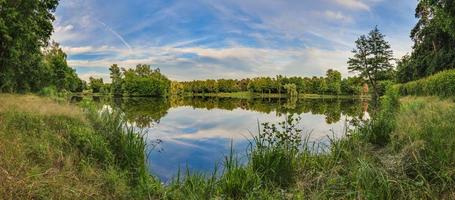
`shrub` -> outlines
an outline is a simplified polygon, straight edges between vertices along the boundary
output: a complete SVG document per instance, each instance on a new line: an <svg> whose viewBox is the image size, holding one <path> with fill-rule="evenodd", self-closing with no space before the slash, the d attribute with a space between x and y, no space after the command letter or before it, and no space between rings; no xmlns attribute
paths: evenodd
<svg viewBox="0 0 455 200"><path fill-rule="evenodd" d="M399 85L399 90L402 95L416 95L427 96L431 95L445 97L451 96L455 95L455 70L446 70L448 71L443 71L431 76L418 80Z"/></svg>
<svg viewBox="0 0 455 200"><path fill-rule="evenodd" d="M39 91L39 95L43 96L52 97L57 97L58 94L57 89L55 86L48 86L43 88Z"/></svg>

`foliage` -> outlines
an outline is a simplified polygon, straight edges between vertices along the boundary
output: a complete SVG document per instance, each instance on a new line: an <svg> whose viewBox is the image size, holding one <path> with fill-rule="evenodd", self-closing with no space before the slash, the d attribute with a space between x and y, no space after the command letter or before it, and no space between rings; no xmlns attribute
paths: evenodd
<svg viewBox="0 0 455 200"><path fill-rule="evenodd" d="M37 92L46 87L55 86L58 92L66 91L79 92L83 90L84 83L78 77L74 70L68 66L66 54L62 50L56 42L49 44L48 42L53 30L52 22L54 21L54 17L53 13L57 7L58 1L54 0L38 1L40 0L18 1L5 0L0 2L0 92Z"/></svg>
<svg viewBox="0 0 455 200"><path fill-rule="evenodd" d="M373 89L376 98L379 98L379 93L378 82L388 76L385 74L389 72L394 68L390 62L392 59L393 53L388 42L384 39L385 37L378 29L376 26L367 36L363 35L356 41L356 49L353 50L354 56L348 60L349 67L347 68L352 72L359 72L361 77L368 80Z"/></svg>
<svg viewBox="0 0 455 200"><path fill-rule="evenodd" d="M362 83L364 82L361 78L357 77L349 77L347 78L342 80L340 84L340 90L342 94L350 94L357 95L361 94L362 90Z"/></svg>
<svg viewBox="0 0 455 200"><path fill-rule="evenodd" d="M154 191L155 186L159 188L159 183L152 180L147 172L141 175L138 171L145 168L143 147L136 132L132 135L121 128L114 129L123 125L117 121L112 121L113 117L100 116L98 112L86 113L76 106L65 103L58 103L47 98L28 95L5 95L0 95L0 122L0 150L3 154L0 158L0 197L9 199L141 199L154 197L143 191ZM138 184L136 180L144 180ZM131 164L123 165L124 161Z"/></svg>
<svg viewBox="0 0 455 200"><path fill-rule="evenodd" d="M399 90L402 95L414 95L429 96L434 95L436 96L447 97L455 95L455 70L446 70L448 71L443 71L431 76L418 80L402 84L399 85Z"/></svg>
<svg viewBox="0 0 455 200"><path fill-rule="evenodd" d="M101 93L99 92L103 93L104 91L104 85L103 80L102 78L98 78L90 77L89 80L89 86L92 90L93 93Z"/></svg>
<svg viewBox="0 0 455 200"><path fill-rule="evenodd" d="M135 69L129 69L127 70L123 69L123 77L124 75L123 84L123 93L127 96L145 96L164 97L168 95L170 90L171 85L171 81L167 77L160 73L159 69L152 70L149 65L144 65L138 64Z"/></svg>
<svg viewBox="0 0 455 200"><path fill-rule="evenodd" d="M179 96L183 95L185 91L184 92L184 88L183 84L182 84L177 81L172 81L171 84L170 90L170 94L175 95L179 95Z"/></svg>
<svg viewBox="0 0 455 200"><path fill-rule="evenodd" d="M419 0L415 15L419 20L411 32L411 37L414 42L413 51L411 55L403 58L401 63L398 66L398 81L402 83L419 79L436 73L445 70L455 68L455 51L453 47L455 44L455 4L453 1L441 0Z"/></svg>
<svg viewBox="0 0 455 200"><path fill-rule="evenodd" d="M328 78L326 78L328 86L327 85L327 90L329 94L340 94L341 92L341 84L342 80L341 73L335 70L329 69L327 72L326 77Z"/></svg>
<svg viewBox="0 0 455 200"><path fill-rule="evenodd" d="M284 89L287 93L288 97L293 98L297 98L298 96L297 88L295 84L288 84L284 85L283 89L284 87Z"/></svg>
<svg viewBox="0 0 455 200"><path fill-rule="evenodd" d="M122 74L120 69L117 64L114 64L109 68L110 72L111 84L111 88L110 93L115 96L121 96L123 93L122 84L123 86Z"/></svg>
<svg viewBox="0 0 455 200"><path fill-rule="evenodd" d="M198 80L182 82L180 84L182 85L184 93L196 94L213 93L225 93L246 92L266 94L287 94L288 92L285 85L294 85L298 96L298 94L321 94L334 95L345 94L347 95L360 94L359 88L362 86L363 82L360 78L350 77L346 79L342 79L340 72L331 69L327 71L326 77L314 77L310 78L306 77L291 77L277 76L273 78L271 77L258 77L250 79L244 79L238 80L230 79L208 80ZM344 88L342 88L342 84L344 84Z"/></svg>
<svg viewBox="0 0 455 200"><path fill-rule="evenodd" d="M48 86L47 79L49 69L43 62L43 58L41 48L46 47L53 30L52 22L56 19L53 14L58 4L58 0L31 0L25 1L3 0L0 3L0 92L18 92L37 91L43 87Z"/></svg>
<svg viewBox="0 0 455 200"><path fill-rule="evenodd" d="M259 131L258 135L254 137L254 150L252 150L250 163L254 171L260 175L265 183L275 186L285 188L293 184L296 171L296 160L302 140L302 130L297 127L297 123L300 119L297 117L290 116L283 122L279 122L278 127L274 124L264 123L262 125L263 129Z"/></svg>
<svg viewBox="0 0 455 200"><path fill-rule="evenodd" d="M387 86L385 95L382 98L380 104L379 112L375 113L371 120L359 127L363 137L369 142L377 145L384 146L390 142L390 135L394 129L396 125L395 116L397 111L399 107L399 93L398 88L391 85Z"/></svg>

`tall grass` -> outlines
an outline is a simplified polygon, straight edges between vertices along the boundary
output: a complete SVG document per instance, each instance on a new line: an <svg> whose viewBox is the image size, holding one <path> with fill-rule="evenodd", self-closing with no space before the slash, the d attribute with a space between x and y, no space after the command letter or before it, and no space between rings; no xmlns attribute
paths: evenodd
<svg viewBox="0 0 455 200"><path fill-rule="evenodd" d="M379 110L367 123L363 125L358 127L359 128L358 132L369 142L377 145L384 146L390 142L390 135L396 126L395 117L400 105L399 104L399 97L398 88L394 86L389 85L385 93L380 102L380 106Z"/></svg>
<svg viewBox="0 0 455 200"><path fill-rule="evenodd" d="M442 100L435 97L406 97L399 100L397 87L390 87L381 101L380 110L368 121L347 131L346 137L339 139L329 138L329 148L321 148L317 142L310 142L309 137L303 137L303 131L298 125L300 118L291 116L279 124L264 123L259 125L259 133L251 139L252 144L248 151L246 163L240 161L233 150L224 159L219 169L208 175L186 170L169 184L165 186L148 174L145 152L146 144L143 137L125 121L121 112L110 109L101 109L90 103L82 103L87 119L84 113L68 105L56 104L37 97L26 97L20 100L29 107L20 107L24 104L14 103L17 97L0 98L4 103L0 107L0 189L0 195L7 198L44 199L86 198L93 199L107 198L112 199L455 199L455 114L455 104L449 100Z"/></svg>
<svg viewBox="0 0 455 200"><path fill-rule="evenodd" d="M144 164L139 165L141 159L139 155L143 156L143 149L138 150L141 143L137 137L132 137L131 130L129 136L125 131L114 133L115 123L120 124L109 117L96 114L92 115L94 122L100 126L95 128L82 110L76 106L62 102L58 103L47 98L28 95L0 95L0 148L0 197L6 199L144 199L150 197L152 181L144 169ZM118 147L117 143L125 147Z"/></svg>
<svg viewBox="0 0 455 200"><path fill-rule="evenodd" d="M290 116L284 121L277 124L262 123L262 131L260 128L258 135L253 138L253 148L251 149L250 160L250 165L255 172L262 177L265 184L268 184L282 188L285 188L291 185L294 181L297 166L296 165L296 160L301 146L302 138L302 130L297 127L297 123L300 119L296 117Z"/></svg>
<svg viewBox="0 0 455 200"><path fill-rule="evenodd" d="M123 117L122 112L110 108L104 109L97 108L95 104L86 101L80 104L87 112L89 120L97 133L105 138L113 154L114 160L114 164L122 170L126 171L129 179L129 184L136 189L135 191L137 196L151 196L157 193L160 186L158 181L155 180L148 172L146 162L146 143L142 135L135 130L133 126L129 125Z"/></svg>

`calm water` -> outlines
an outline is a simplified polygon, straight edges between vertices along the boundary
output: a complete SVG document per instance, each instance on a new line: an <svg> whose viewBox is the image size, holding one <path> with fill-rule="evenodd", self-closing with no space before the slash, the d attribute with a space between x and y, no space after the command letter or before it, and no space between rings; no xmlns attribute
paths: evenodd
<svg viewBox="0 0 455 200"><path fill-rule="evenodd" d="M179 168L184 169L188 167L191 171L212 172L216 164L223 160L223 157L229 153L232 141L234 150L241 156L245 154L252 134L257 134L258 122L279 122L284 120L286 115L293 114L299 115L302 119L299 125L304 129L305 134L310 134L311 140L319 142L327 141L327 136L342 137L346 126L346 121L353 118L367 118L368 102L359 100L311 99L292 101L281 99L253 99L249 100L225 98L191 98L166 100L162 99L144 98L101 99L95 98L94 100L107 105L118 108L123 112L130 123L142 130L146 137L148 145L148 160L151 172L165 182L176 176Z"/></svg>

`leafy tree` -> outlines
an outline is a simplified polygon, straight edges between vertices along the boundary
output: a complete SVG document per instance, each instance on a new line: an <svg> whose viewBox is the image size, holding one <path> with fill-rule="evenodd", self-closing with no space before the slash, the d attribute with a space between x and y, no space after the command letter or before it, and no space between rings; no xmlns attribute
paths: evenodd
<svg viewBox="0 0 455 200"><path fill-rule="evenodd" d="M120 69L117 64L113 64L109 69L110 70L111 86L111 90L110 88L111 93L115 96L120 96L123 94L122 85L123 87L122 73Z"/></svg>
<svg viewBox="0 0 455 200"><path fill-rule="evenodd" d="M341 79L342 81L341 73L335 70L329 69L326 74L326 78L327 82L328 92L331 94L337 94L337 95L341 93Z"/></svg>
<svg viewBox="0 0 455 200"><path fill-rule="evenodd" d="M170 93L173 95L180 95L184 94L184 86L183 84L178 82L179 81L173 81L171 82Z"/></svg>
<svg viewBox="0 0 455 200"><path fill-rule="evenodd" d="M96 78L90 77L89 80L90 88L91 88L93 93L105 92L103 90L104 86L103 79L101 78Z"/></svg>
<svg viewBox="0 0 455 200"><path fill-rule="evenodd" d="M361 93L362 89L363 79L359 77L349 77L347 78L342 80L341 83L341 92L342 94L351 95L357 95Z"/></svg>
<svg viewBox="0 0 455 200"><path fill-rule="evenodd" d="M159 68L152 70L150 65L140 64L134 69L123 70L124 79L123 80L123 89L125 94L129 96L148 96L163 97L167 96L170 92L171 81L165 76L161 74Z"/></svg>
<svg viewBox="0 0 455 200"><path fill-rule="evenodd" d="M43 77L41 80L44 85L52 85L56 87L59 92L65 90L75 92L81 92L83 89L83 83L76 74L75 70L70 67L67 63L67 56L60 47L58 43L53 42L51 45L44 50L44 64L46 67L46 69L43 69L42 73L48 77Z"/></svg>
<svg viewBox="0 0 455 200"><path fill-rule="evenodd" d="M398 76L397 78L399 82L406 82L428 76L447 69L451 69L455 68L455 51L453 47L455 46L455 1L441 0L419 0L415 15L419 20L411 32L411 37L414 42L413 52L412 52L411 56L399 64L398 69Z"/></svg>
<svg viewBox="0 0 455 200"><path fill-rule="evenodd" d="M356 48L352 51L355 55L347 61L349 65L348 69L352 72L359 72L360 76L368 80L373 89L376 98L379 98L378 83L384 75L386 73L391 70L393 70L393 66L390 62L392 59L393 53L388 42L385 40L385 36L376 27L366 36L362 34L356 42Z"/></svg>
<svg viewBox="0 0 455 200"><path fill-rule="evenodd" d="M284 89L287 91L287 95L291 98L297 98L298 96L297 88L295 84L289 83L291 84L288 84L284 85Z"/></svg>
<svg viewBox="0 0 455 200"><path fill-rule="evenodd" d="M49 72L47 66L43 64L42 48L47 46L48 42L53 30L52 22L55 18L53 14L58 4L58 0L0 0L0 92L16 92L36 91L46 86L48 80L47 76Z"/></svg>

